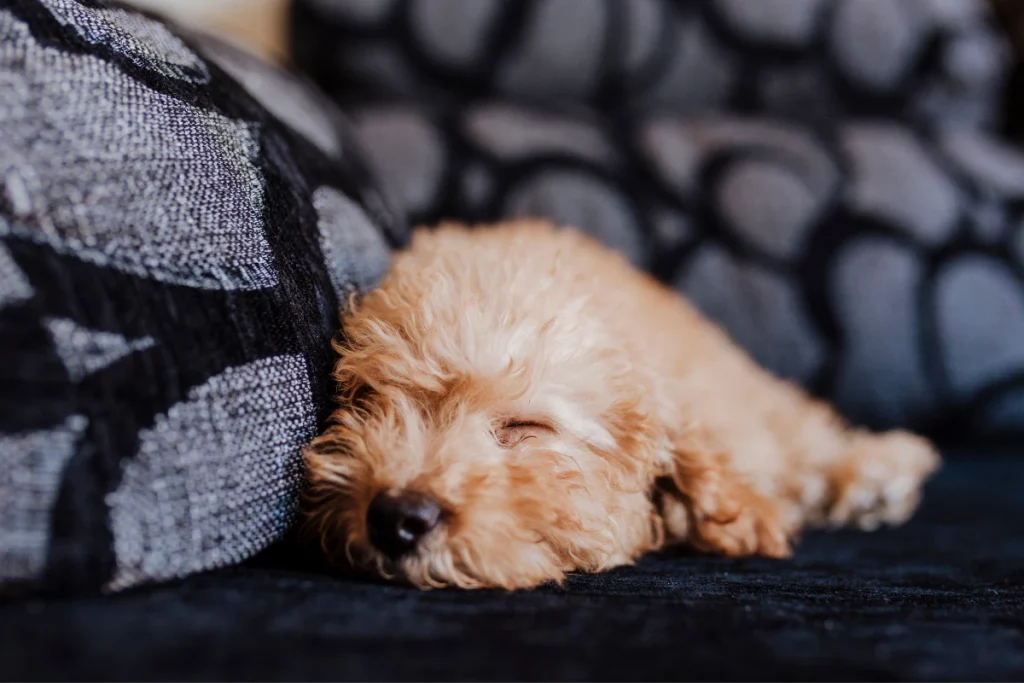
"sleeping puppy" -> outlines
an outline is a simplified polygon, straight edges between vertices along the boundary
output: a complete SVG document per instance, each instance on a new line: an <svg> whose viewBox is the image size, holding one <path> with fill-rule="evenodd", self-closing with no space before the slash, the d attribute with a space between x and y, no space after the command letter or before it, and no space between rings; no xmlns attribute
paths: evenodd
<svg viewBox="0 0 1024 683"><path fill-rule="evenodd" d="M304 453L310 484L304 503L308 521L329 557L420 587L440 586L522 588L562 579L569 571L595 572L630 563L647 551L678 543L723 555L786 557L797 534L806 527L851 525L864 529L905 521L916 507L923 482L940 462L930 443L905 431L876 434L848 427L830 407L764 371L684 299L628 264L621 256L573 230L524 220L475 229L451 225L418 232L379 289L354 302L345 317L335 373L342 394L329 428Z"/></svg>

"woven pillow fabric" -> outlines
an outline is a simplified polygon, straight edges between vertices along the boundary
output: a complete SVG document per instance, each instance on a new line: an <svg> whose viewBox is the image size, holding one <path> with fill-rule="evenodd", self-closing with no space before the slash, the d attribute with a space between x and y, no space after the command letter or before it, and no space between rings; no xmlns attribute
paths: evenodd
<svg viewBox="0 0 1024 683"><path fill-rule="evenodd" d="M885 116L977 126L995 121L1010 56L1005 36L995 27L987 0L482 0L295 0L293 15L293 42L296 61L333 95L347 100L386 97L459 99L496 96L580 103L604 110L655 108L686 114L720 111L791 116Z"/></svg>
<svg viewBox="0 0 1024 683"><path fill-rule="evenodd" d="M373 286L387 268L391 247L403 241L402 229L375 188L336 112L302 81L208 37L183 34L152 17L112 3L81 0L8 0L0 3L0 585L70 591L108 590L180 576L245 559L284 534L291 518L301 481L299 449L313 436L329 400L330 339L337 332L339 307L350 293Z"/></svg>
<svg viewBox="0 0 1024 683"><path fill-rule="evenodd" d="M481 223L515 215L540 215L588 231L691 298L768 368L835 400L851 416L877 426L908 424L938 434L1024 438L1024 154L971 128L933 132L883 120L856 120L814 127L764 118L651 116L609 125L602 119L492 101L450 111L396 104L367 106L351 112L358 133L382 182L415 221L429 224L446 217Z"/></svg>

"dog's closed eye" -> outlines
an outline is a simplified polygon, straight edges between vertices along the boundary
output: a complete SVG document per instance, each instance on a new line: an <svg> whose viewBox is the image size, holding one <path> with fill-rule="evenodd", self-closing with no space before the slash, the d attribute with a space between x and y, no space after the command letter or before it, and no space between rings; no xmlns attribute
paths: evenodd
<svg viewBox="0 0 1024 683"><path fill-rule="evenodd" d="M551 433L555 430L551 425L535 420L506 418L498 423L493 431L494 437L500 446L510 449L531 438L536 438L543 433Z"/></svg>

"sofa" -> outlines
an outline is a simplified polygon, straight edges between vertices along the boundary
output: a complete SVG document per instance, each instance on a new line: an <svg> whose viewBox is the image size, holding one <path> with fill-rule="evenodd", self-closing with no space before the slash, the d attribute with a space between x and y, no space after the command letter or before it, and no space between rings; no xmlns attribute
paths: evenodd
<svg viewBox="0 0 1024 683"><path fill-rule="evenodd" d="M977 0L763 0L554 0L527 2L420 0L295 0L289 7L292 64L284 70L208 33L107 0L8 0L0 5L0 678L12 680L784 679L1010 680L1024 676L1024 217L1024 153L1014 140L1019 63L1005 5ZM588 231L691 299L767 368L835 402L850 419L878 428L909 426L936 438L946 458L912 521L894 529L808 533L791 560L723 559L676 549L644 558L636 565L526 591L418 591L330 565L301 533L296 507L303 485L300 450L323 425L333 403L330 345L349 297L375 287L414 226L453 218L478 225L515 215L538 215Z"/></svg>

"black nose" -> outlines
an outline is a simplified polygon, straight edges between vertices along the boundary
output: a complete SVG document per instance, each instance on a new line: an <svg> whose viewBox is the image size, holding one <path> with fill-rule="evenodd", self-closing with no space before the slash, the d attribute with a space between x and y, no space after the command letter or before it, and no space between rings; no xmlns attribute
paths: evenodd
<svg viewBox="0 0 1024 683"><path fill-rule="evenodd" d="M383 492L376 495L370 504L367 514L367 529L370 541L384 554L395 559L413 550L421 539L437 526L441 516L441 508L430 496L416 492L406 492L396 495L391 495Z"/></svg>

